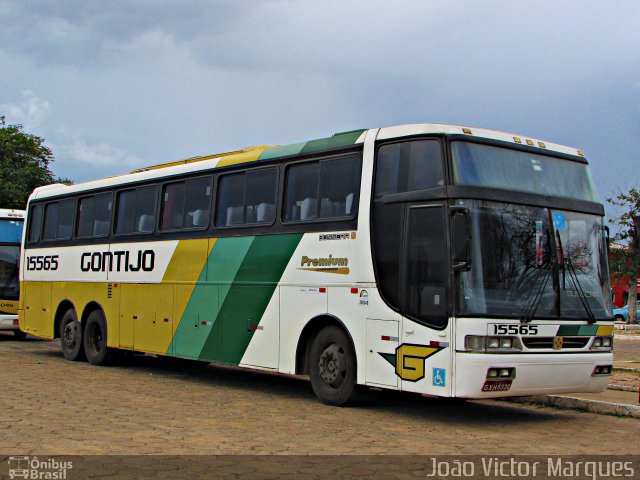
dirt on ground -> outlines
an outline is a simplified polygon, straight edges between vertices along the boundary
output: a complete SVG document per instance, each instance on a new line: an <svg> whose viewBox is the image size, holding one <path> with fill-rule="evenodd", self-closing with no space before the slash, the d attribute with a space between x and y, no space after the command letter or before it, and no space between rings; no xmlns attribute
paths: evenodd
<svg viewBox="0 0 640 480"><path fill-rule="evenodd" d="M635 454L639 451L638 420L536 406L494 401L467 401L427 398L400 392L381 392L356 407L346 408L329 407L318 402L305 379L211 365L201 366L171 364L150 356L135 356L114 367L96 367L86 363L65 361L61 355L59 343L28 338L21 341L3 333L0 337L0 384L2 388L2 408L0 412L0 451L9 455L112 454L277 454L324 455L347 454L461 455L466 454L506 455L527 454L540 455ZM637 349L621 341L620 356L624 357Z"/></svg>

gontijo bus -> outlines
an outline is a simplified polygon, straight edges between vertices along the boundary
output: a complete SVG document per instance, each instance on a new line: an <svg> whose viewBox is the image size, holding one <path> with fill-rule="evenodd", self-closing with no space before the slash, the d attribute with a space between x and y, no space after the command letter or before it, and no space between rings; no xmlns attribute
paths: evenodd
<svg viewBox="0 0 640 480"><path fill-rule="evenodd" d="M28 203L28 230L24 240L20 325L27 333L46 338L60 337L63 355L71 361L85 357L93 364L104 364L117 348L294 374L308 374L317 397L327 404L344 405L362 385L448 397L481 398L559 392L592 392L604 389L612 364L612 323L603 210L593 186L585 156L581 151L523 136L476 128L427 124L354 131L288 146L261 146L142 169L127 175L70 186L56 185L35 189Z"/></svg>
<svg viewBox="0 0 640 480"><path fill-rule="evenodd" d="M25 333L20 330L18 325L19 269L20 250L25 212L21 210L7 209L0 209L0 330L12 330L17 338L25 337Z"/></svg>

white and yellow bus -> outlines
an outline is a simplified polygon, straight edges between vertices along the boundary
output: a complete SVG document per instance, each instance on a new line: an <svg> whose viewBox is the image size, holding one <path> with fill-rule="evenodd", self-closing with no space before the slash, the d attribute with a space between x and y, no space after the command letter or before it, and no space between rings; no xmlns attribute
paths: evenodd
<svg viewBox="0 0 640 480"><path fill-rule="evenodd" d="M21 245L25 211L20 210L8 209L0 209L0 331L12 331L17 338L23 338L26 334L20 330L18 325L19 273L20 247Z"/></svg>
<svg viewBox="0 0 640 480"><path fill-rule="evenodd" d="M103 364L119 349L309 376L319 400L336 406L348 402L360 387L387 388L445 397L481 398L567 392L596 392L605 388L612 365L612 324L603 209L594 190L585 155L576 149L498 131L445 125L424 124L354 131L289 146L261 146L142 169L126 175L75 185L55 185L36 189L29 200L22 271L20 325L28 334L60 340L65 358Z"/></svg>

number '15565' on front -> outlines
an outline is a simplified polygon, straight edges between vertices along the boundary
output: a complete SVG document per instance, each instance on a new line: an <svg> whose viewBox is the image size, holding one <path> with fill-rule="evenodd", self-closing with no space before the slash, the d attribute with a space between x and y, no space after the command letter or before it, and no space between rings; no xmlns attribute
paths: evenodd
<svg viewBox="0 0 640 480"><path fill-rule="evenodd" d="M493 330L492 335L537 335L539 332L539 325L528 325L506 324L492 324Z"/></svg>

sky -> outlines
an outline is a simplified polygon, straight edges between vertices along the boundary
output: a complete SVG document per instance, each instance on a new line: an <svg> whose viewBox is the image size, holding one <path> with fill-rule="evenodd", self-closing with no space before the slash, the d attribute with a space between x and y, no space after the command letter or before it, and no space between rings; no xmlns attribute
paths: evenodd
<svg viewBox="0 0 640 480"><path fill-rule="evenodd" d="M504 130L582 149L587 155L601 200L640 184L640 3L636 0L440 1L254 0L233 1L197 0L64 0L1 0L0 5L0 110L8 123L21 123L26 131L43 137L55 155L54 174L79 182L127 172L134 168L255 145L286 144L328 136L339 131L415 123L451 123Z"/></svg>

